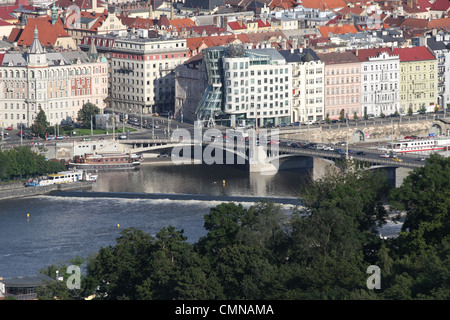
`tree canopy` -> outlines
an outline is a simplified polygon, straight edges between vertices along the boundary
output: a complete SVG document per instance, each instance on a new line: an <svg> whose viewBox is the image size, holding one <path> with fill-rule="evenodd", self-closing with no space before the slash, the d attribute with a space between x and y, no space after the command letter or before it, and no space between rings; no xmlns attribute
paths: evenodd
<svg viewBox="0 0 450 320"><path fill-rule="evenodd" d="M204 216L204 227L207 233L194 244L188 243L183 231L170 226L162 228L154 237L134 228L123 230L115 245L104 248L87 260L87 271L82 281L84 294L95 294L97 299L169 300L176 299L360 299L400 300L405 299L450 299L450 290L449 183L449 158L432 155L424 167L412 171L400 188L389 188L383 175L349 166L340 171L331 171L327 176L304 187L300 193L302 206L286 214L279 205L264 201L245 208L241 204L223 203L213 208ZM378 228L386 221L387 215L384 204L388 198L392 206L406 213L403 230L398 237L385 239L378 236ZM375 264L381 269L382 283L380 290L367 287L367 267Z"/></svg>

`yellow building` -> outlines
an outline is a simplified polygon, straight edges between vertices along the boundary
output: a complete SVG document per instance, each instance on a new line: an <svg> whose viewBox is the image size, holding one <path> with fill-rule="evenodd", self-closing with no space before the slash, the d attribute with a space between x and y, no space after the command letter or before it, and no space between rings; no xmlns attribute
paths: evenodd
<svg viewBox="0 0 450 320"><path fill-rule="evenodd" d="M421 47L399 48L393 48L394 53L400 57L400 113L408 113L410 107L413 113L422 110L429 112L433 112L437 102L437 60L433 53L425 46L419 46Z"/></svg>

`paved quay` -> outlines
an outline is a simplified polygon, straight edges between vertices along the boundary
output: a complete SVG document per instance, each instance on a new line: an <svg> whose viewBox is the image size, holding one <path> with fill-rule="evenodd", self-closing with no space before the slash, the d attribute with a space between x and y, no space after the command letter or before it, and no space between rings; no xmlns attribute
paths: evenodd
<svg viewBox="0 0 450 320"><path fill-rule="evenodd" d="M23 183L14 183L2 185L0 188L0 201L2 200L20 198L36 196L49 194L55 191L82 190L87 190L92 189L93 182L83 181L82 182L78 182L59 184L52 185L46 186L30 187L26 187Z"/></svg>

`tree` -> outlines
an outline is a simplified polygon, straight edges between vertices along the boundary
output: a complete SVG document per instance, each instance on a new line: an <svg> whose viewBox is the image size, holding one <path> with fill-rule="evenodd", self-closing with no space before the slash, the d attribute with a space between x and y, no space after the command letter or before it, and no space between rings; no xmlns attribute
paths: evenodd
<svg viewBox="0 0 450 320"><path fill-rule="evenodd" d="M329 113L326 114L326 115L325 121L328 125L331 121L329 117Z"/></svg>
<svg viewBox="0 0 450 320"><path fill-rule="evenodd" d="M354 112L353 116L354 120L358 120L359 118L357 112L358 111L354 111Z"/></svg>
<svg viewBox="0 0 450 320"><path fill-rule="evenodd" d="M44 138L47 132L48 126L49 128L49 123L47 120L46 114L45 114L44 110L41 109L37 115L34 123L32 124L31 129L33 133L38 135L39 137Z"/></svg>
<svg viewBox="0 0 450 320"><path fill-rule="evenodd" d="M100 113L100 109L95 105L89 102L85 104L84 104L82 108L78 111L78 116L77 120L82 122L85 127L89 127L91 123L91 119L95 124L95 115Z"/></svg>
<svg viewBox="0 0 450 320"><path fill-rule="evenodd" d="M414 170L407 177L400 188L393 189L390 194L390 203L393 208L402 211L406 211L406 216L400 236L400 240L407 252L423 250L431 246L439 246L442 240L450 235L450 158L446 158L437 154L432 154L427 160L425 166Z"/></svg>
<svg viewBox="0 0 450 320"><path fill-rule="evenodd" d="M411 116L412 116L413 112L412 108L413 107L409 106L408 111L408 115Z"/></svg>

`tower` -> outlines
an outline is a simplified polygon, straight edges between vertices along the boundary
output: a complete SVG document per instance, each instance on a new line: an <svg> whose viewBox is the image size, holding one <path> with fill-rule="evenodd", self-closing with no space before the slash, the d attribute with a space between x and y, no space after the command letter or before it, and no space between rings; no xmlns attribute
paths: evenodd
<svg viewBox="0 0 450 320"><path fill-rule="evenodd" d="M52 26L53 24L54 26L57 21L58 17L58 11L55 5L55 4L54 2L51 10L51 22Z"/></svg>

